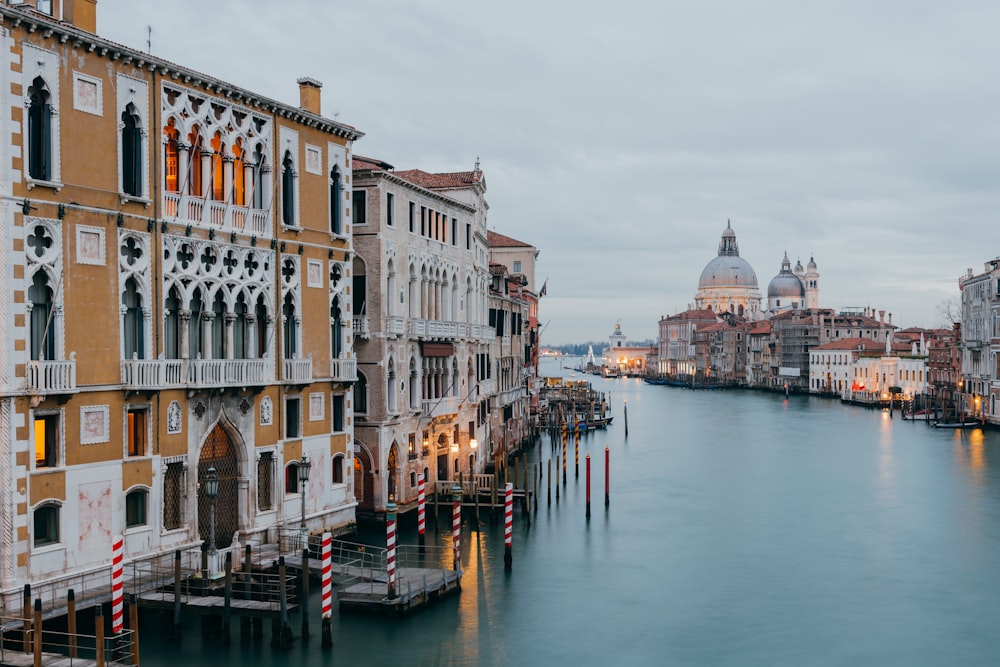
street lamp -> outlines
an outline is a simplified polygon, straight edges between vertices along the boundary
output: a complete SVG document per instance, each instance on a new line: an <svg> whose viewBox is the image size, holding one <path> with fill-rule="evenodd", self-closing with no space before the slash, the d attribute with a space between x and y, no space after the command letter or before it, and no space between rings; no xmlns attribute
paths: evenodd
<svg viewBox="0 0 1000 667"><path fill-rule="evenodd" d="M298 476L301 487L301 517L300 530L303 546L305 546L306 537L307 533L305 519L305 491L309 476L311 465L312 465L305 454L302 454L298 467Z"/></svg>
<svg viewBox="0 0 1000 667"><path fill-rule="evenodd" d="M213 573L217 572L217 554L215 534L215 504L219 491L219 476L214 466L210 466L207 472L204 482L204 492L210 503L210 538L208 551Z"/></svg>

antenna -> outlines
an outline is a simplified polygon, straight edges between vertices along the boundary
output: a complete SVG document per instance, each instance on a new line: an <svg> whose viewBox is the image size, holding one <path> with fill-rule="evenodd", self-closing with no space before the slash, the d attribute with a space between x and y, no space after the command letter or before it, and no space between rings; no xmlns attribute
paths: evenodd
<svg viewBox="0 0 1000 667"><path fill-rule="evenodd" d="M151 53L151 40L152 28L151 24L146 26L147 32L147 53Z"/></svg>

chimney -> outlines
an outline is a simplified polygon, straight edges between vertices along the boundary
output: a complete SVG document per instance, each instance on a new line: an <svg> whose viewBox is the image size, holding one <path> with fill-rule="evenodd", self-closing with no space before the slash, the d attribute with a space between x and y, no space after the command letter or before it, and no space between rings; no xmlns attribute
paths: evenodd
<svg viewBox="0 0 1000 667"><path fill-rule="evenodd" d="M321 115L321 90L322 84L316 80L308 77L304 77L297 80L299 86L300 96L300 108L306 111L317 115Z"/></svg>
<svg viewBox="0 0 1000 667"><path fill-rule="evenodd" d="M884 326L884 322L885 310L879 310L879 316L880 326Z"/></svg>
<svg viewBox="0 0 1000 667"><path fill-rule="evenodd" d="M888 325L891 326L892 326L892 312L888 313Z"/></svg>
<svg viewBox="0 0 1000 667"><path fill-rule="evenodd" d="M64 0L63 15L63 19L67 22L82 30L96 34L96 8L97 0Z"/></svg>

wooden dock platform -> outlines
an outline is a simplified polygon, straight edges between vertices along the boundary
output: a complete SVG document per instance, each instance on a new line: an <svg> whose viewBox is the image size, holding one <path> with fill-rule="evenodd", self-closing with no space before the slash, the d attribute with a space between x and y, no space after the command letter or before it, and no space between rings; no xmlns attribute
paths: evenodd
<svg viewBox="0 0 1000 667"><path fill-rule="evenodd" d="M275 602L240 599L234 597L230 602L230 615L263 618L274 618L279 612L278 606ZM200 614L221 614L224 609L225 601L223 597L218 595L199 596L181 595L180 600L182 608L185 612ZM169 610L173 609L175 596L173 592L161 592L153 591L144 593L138 596L140 606L153 609ZM293 613L298 610L299 604L290 602L286 605L288 613Z"/></svg>
<svg viewBox="0 0 1000 667"><path fill-rule="evenodd" d="M388 594L388 585L386 579L355 583L337 591L337 596L341 608L345 609L388 614L402 614L458 592L460 588L462 572L453 570L433 570L426 568L399 568L397 572L396 597L389 599Z"/></svg>

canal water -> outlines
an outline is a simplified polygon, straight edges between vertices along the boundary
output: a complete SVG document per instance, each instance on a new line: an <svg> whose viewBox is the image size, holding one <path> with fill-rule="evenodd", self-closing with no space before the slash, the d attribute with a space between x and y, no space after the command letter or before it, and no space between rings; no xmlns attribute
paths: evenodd
<svg viewBox="0 0 1000 667"><path fill-rule="evenodd" d="M320 649L318 596L311 599L313 638L281 653L264 643L240 647L236 621L230 648L202 638L195 619L189 619L182 644L162 639L154 617L148 616L141 635L143 667L185 664L194 667L240 664L295 666L342 664L427 665L997 665L1000 648L997 607L1000 597L1000 432L941 430L827 399L733 391L698 391L576 374L611 395L613 425L581 438L580 477L574 475L571 439L567 482L549 506L543 478L540 508L529 526L515 510L513 571L503 571L503 523L484 522L477 533L466 518L462 538L464 577L460 595L404 618L388 619L334 612L334 649ZM593 454L592 518L585 519L585 453ZM604 447L611 457L611 503L606 511L603 501ZM545 438L528 459L545 469L553 451ZM444 524L431 538L447 545L451 534ZM548 359L542 374L569 374ZM401 542L416 544L415 530L402 530Z"/></svg>

